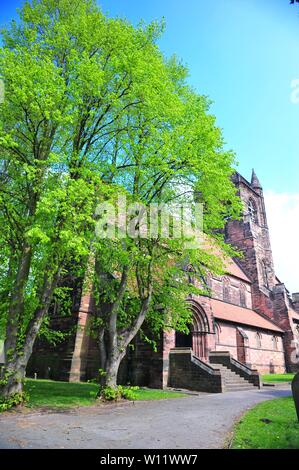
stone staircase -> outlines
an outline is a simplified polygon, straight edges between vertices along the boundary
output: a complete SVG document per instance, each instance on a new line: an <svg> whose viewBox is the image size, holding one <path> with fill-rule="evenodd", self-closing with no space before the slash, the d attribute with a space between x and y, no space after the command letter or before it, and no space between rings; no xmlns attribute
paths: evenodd
<svg viewBox="0 0 299 470"><path fill-rule="evenodd" d="M235 372L231 370L227 367L223 365L219 364L210 363L212 367L214 367L220 370L221 375L224 380L223 387L223 392L236 391L240 391L251 390L255 388L255 386L247 380L239 375Z"/></svg>
<svg viewBox="0 0 299 470"><path fill-rule="evenodd" d="M204 361L195 356L191 348L175 348L170 350L169 359L169 368L168 385L172 388L181 388L203 392L216 393L220 393L232 391L240 391L253 390L261 387L260 376L257 370L251 369L246 365L233 358L229 352L215 351L209 353L209 361Z"/></svg>

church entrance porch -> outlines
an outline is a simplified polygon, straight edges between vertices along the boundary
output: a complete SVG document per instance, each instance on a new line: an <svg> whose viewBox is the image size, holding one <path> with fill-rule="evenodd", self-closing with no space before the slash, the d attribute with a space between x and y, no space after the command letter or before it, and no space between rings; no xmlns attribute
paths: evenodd
<svg viewBox="0 0 299 470"><path fill-rule="evenodd" d="M204 361L208 362L209 354L209 350L213 344L215 336L212 330L206 314L197 302L189 300L190 308L192 312L192 322L189 326L189 333L175 332L175 348L191 348L195 356Z"/></svg>
<svg viewBox="0 0 299 470"><path fill-rule="evenodd" d="M194 331L194 325L190 325L190 333L186 334L180 332L176 332L175 341L175 348L191 348L195 356L203 360L208 360L208 356L206 336L206 332L198 331Z"/></svg>

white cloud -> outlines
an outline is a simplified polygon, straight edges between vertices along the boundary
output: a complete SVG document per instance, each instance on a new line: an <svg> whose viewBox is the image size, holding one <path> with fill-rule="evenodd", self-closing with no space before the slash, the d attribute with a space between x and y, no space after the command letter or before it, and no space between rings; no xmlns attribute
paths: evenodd
<svg viewBox="0 0 299 470"><path fill-rule="evenodd" d="M271 242L276 272L279 279L286 284L286 286L290 292L299 292L299 193L278 193L268 190L265 194L265 202Z"/></svg>

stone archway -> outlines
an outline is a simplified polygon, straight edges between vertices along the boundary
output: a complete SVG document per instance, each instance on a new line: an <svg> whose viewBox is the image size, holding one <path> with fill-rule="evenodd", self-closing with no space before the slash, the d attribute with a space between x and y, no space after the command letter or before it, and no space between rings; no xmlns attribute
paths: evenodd
<svg viewBox="0 0 299 470"><path fill-rule="evenodd" d="M198 303L194 301L188 300L189 306L193 314L193 318L192 322L189 327L189 334L185 334L180 332L176 332L175 343L175 347L188 347L192 348L194 355L203 360L208 360L207 334L211 333L209 323L206 314L203 309Z"/></svg>

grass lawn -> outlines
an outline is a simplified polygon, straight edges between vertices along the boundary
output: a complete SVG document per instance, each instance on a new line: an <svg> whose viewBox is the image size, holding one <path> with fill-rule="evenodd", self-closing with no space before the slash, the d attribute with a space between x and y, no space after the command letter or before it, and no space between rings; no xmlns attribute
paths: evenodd
<svg viewBox="0 0 299 470"><path fill-rule="evenodd" d="M290 374L270 374L262 375L262 381L265 382L291 382L293 379L295 374L288 373Z"/></svg>
<svg viewBox="0 0 299 470"><path fill-rule="evenodd" d="M170 391L158 389L147 389L141 388L135 392L136 394L136 400L142 401L143 400L156 400L167 399L184 397L188 396L186 394L179 392Z"/></svg>
<svg viewBox="0 0 299 470"><path fill-rule="evenodd" d="M260 404L245 414L236 427L234 437L232 444L232 449L299 449L299 422L298 424L294 403L292 397L271 400Z"/></svg>
<svg viewBox="0 0 299 470"><path fill-rule="evenodd" d="M25 385L25 389L28 393L30 397L28 406L33 407L61 407L84 406L95 404L96 396L99 387L95 384L87 383L77 383L59 382L47 380L39 380L27 379ZM141 388L135 392L137 396L135 400L158 400L163 399L184 397L184 393L152 389L143 389Z"/></svg>

